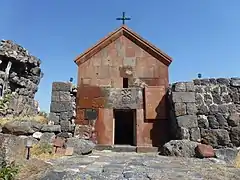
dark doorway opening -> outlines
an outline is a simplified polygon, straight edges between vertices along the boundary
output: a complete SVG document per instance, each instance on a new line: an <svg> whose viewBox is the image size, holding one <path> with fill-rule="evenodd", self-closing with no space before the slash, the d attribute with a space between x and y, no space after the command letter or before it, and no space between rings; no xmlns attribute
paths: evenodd
<svg viewBox="0 0 240 180"><path fill-rule="evenodd" d="M135 126L136 120L135 122L136 114L136 110L132 109L120 110L121 109L116 109L114 110L115 126L115 133L114 144L123 145L130 145L134 146L136 144L135 141L136 137L135 134L135 130L136 124Z"/></svg>
<svg viewBox="0 0 240 180"><path fill-rule="evenodd" d="M128 88L128 78L123 78L123 88Z"/></svg>

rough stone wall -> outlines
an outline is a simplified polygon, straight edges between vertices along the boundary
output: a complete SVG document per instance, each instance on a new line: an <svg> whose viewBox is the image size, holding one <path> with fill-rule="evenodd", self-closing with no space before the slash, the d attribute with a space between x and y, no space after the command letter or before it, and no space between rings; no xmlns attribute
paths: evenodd
<svg viewBox="0 0 240 180"><path fill-rule="evenodd" d="M74 132L76 113L76 92L77 92L76 88L74 88L72 84L67 82L53 82L52 87L52 92L50 109L49 118L50 124L51 122L55 125L60 125L61 127L61 131L64 132L68 132L72 133Z"/></svg>
<svg viewBox="0 0 240 180"><path fill-rule="evenodd" d="M240 78L232 78L230 79L222 78L216 79L197 79L192 82L179 82L172 85L169 92L171 105L171 109L170 113L172 122L172 134L174 139L189 139L193 141L197 141L200 140L205 141L210 144L215 148L230 147L236 147L240 146L240 123L239 125L240 117Z"/></svg>
<svg viewBox="0 0 240 180"><path fill-rule="evenodd" d="M17 116L22 115L33 115L37 113L36 103L34 99L35 94L38 90L38 86L43 75L40 68L41 61L37 58L33 56L25 49L21 46L9 40L2 40L0 43L0 102L0 117L11 115Z"/></svg>

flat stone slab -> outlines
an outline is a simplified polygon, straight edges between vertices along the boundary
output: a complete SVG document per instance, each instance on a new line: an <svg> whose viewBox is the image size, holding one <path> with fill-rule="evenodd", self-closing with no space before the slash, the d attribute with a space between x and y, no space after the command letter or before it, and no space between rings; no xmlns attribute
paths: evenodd
<svg viewBox="0 0 240 180"><path fill-rule="evenodd" d="M152 179L156 180L161 179L161 180L178 179L201 180L210 179L214 180L227 179L235 180L240 179L240 169L235 168L225 164L218 163L209 159L182 158L178 157L174 157L160 156L155 153L140 154L132 152L125 153L111 152L95 151L90 155L82 156L68 157L52 160L49 163L53 164L53 169L46 173L42 179L74 179L87 179L102 180L100 179L119 180L136 179L147 180Z"/></svg>

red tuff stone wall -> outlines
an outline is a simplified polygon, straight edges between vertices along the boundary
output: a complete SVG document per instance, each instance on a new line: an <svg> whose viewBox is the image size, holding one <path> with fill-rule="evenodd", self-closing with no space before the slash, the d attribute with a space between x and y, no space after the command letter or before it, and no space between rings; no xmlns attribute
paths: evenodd
<svg viewBox="0 0 240 180"><path fill-rule="evenodd" d="M168 79L168 66L163 63L159 60L152 56L146 51L124 36L121 36L90 58L90 59L79 65L78 70L78 87L88 86L92 87L101 86L108 86L114 88L123 88L123 77L132 78L136 78L144 82L149 86L157 86L160 92L149 90L144 98L148 100L144 109L137 110L137 114L136 131L137 139L136 141L138 146L158 146L163 141L168 138L168 125L166 109L165 93L169 84ZM114 132L114 128L113 117L112 109L100 109L99 111L98 119L96 122L95 127L98 138L98 143L103 144L113 144ZM132 72L132 74L123 74L124 68L129 68ZM83 117L82 112L79 107L77 111L79 117ZM82 123L79 118L78 118L76 123ZM129 80L130 88L133 82ZM153 111L158 107L157 113ZM80 102L76 102L78 107ZM160 99L157 103L156 99Z"/></svg>

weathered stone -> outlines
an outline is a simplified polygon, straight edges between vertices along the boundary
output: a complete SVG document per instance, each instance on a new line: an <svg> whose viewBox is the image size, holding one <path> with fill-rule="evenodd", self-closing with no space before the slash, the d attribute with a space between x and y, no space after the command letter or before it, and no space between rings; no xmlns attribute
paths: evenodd
<svg viewBox="0 0 240 180"><path fill-rule="evenodd" d="M0 168L6 165L9 165L14 162L17 164L23 160L24 158L25 160L25 146L24 139L21 138L13 135L7 134L0 134Z"/></svg>
<svg viewBox="0 0 240 180"><path fill-rule="evenodd" d="M240 145L240 128L238 125L237 127L233 127L231 130L230 135L231 141L235 146L239 147Z"/></svg>
<svg viewBox="0 0 240 180"><path fill-rule="evenodd" d="M218 113L218 105L214 104L213 104L209 106L209 113L213 115L217 113Z"/></svg>
<svg viewBox="0 0 240 180"><path fill-rule="evenodd" d="M239 96L238 92L233 92L232 94L231 92L231 97L233 102L235 103L239 103Z"/></svg>
<svg viewBox="0 0 240 180"><path fill-rule="evenodd" d="M213 147L209 145L202 144L198 144L196 148L196 156L202 158L207 158L214 157L215 155L215 153Z"/></svg>
<svg viewBox="0 0 240 180"><path fill-rule="evenodd" d="M190 140L195 141L199 141L197 140L201 139L200 129L197 127L195 128L190 128L189 133L190 131Z"/></svg>
<svg viewBox="0 0 240 180"><path fill-rule="evenodd" d="M54 139L55 139L55 134L53 133L46 132L44 133L43 134L40 139L40 143L47 143L52 144Z"/></svg>
<svg viewBox="0 0 240 180"><path fill-rule="evenodd" d="M219 84L223 84L228 86L230 84L230 80L225 78L218 78L217 81Z"/></svg>
<svg viewBox="0 0 240 180"><path fill-rule="evenodd" d="M195 102L195 93L193 92L172 92L173 103L174 102L181 102L179 103L184 102Z"/></svg>
<svg viewBox="0 0 240 180"><path fill-rule="evenodd" d="M209 116L208 117L209 126L213 129L218 129L219 127L219 123L216 118L215 116L211 115Z"/></svg>
<svg viewBox="0 0 240 180"><path fill-rule="evenodd" d="M59 102L60 100L59 91L52 91L51 100L51 102Z"/></svg>
<svg viewBox="0 0 240 180"><path fill-rule="evenodd" d="M197 116L195 115L184 115L186 116L181 116L177 117L177 123L179 127L183 127L188 128L198 127Z"/></svg>
<svg viewBox="0 0 240 180"><path fill-rule="evenodd" d="M234 165L235 165L235 161L239 151L237 148L223 148L219 149L216 149L215 151L215 155L218 159L223 160L229 164Z"/></svg>
<svg viewBox="0 0 240 180"><path fill-rule="evenodd" d="M195 115L197 112L196 104L194 103L188 103L186 104L187 114L190 115Z"/></svg>
<svg viewBox="0 0 240 180"><path fill-rule="evenodd" d="M174 106L175 111L175 115L178 116L186 115L186 104L184 103L175 103Z"/></svg>
<svg viewBox="0 0 240 180"><path fill-rule="evenodd" d="M228 124L233 127L238 126L240 121L240 117L238 113L233 113L232 115L231 113L228 119Z"/></svg>
<svg viewBox="0 0 240 180"><path fill-rule="evenodd" d="M60 123L61 129L61 131L66 132L70 131L70 127L71 125L70 121L61 121Z"/></svg>
<svg viewBox="0 0 240 180"><path fill-rule="evenodd" d="M210 95L212 94L204 94L204 100L207 105L208 105L212 104L213 100L212 96Z"/></svg>
<svg viewBox="0 0 240 180"><path fill-rule="evenodd" d="M225 95L228 94L228 87L224 85L222 85L220 86L221 94L221 95Z"/></svg>
<svg viewBox="0 0 240 180"><path fill-rule="evenodd" d="M196 93L195 96L196 102L195 102L197 106L203 105L204 103L204 98L203 94L199 93Z"/></svg>
<svg viewBox="0 0 240 180"><path fill-rule="evenodd" d="M209 79L200 79L201 83L201 85L209 85L210 83Z"/></svg>
<svg viewBox="0 0 240 180"><path fill-rule="evenodd" d="M198 114L208 115L209 111L209 107L205 105L202 105L198 107Z"/></svg>
<svg viewBox="0 0 240 180"><path fill-rule="evenodd" d="M43 126L41 130L43 132L57 132L55 133L61 132L61 126L59 125L46 125L48 124L44 125Z"/></svg>
<svg viewBox="0 0 240 180"><path fill-rule="evenodd" d="M230 141L230 139L228 131L223 129L213 129L209 130L201 129L201 137L208 141L210 145L212 145L214 147L225 146L229 145Z"/></svg>
<svg viewBox="0 0 240 180"><path fill-rule="evenodd" d="M194 85L201 85L201 80L199 79L194 79L193 81Z"/></svg>
<svg viewBox="0 0 240 180"><path fill-rule="evenodd" d="M203 87L201 86L195 86L195 92L198 93L204 93L205 91Z"/></svg>
<svg viewBox="0 0 240 180"><path fill-rule="evenodd" d="M52 85L52 90L55 91L65 91L66 92L71 91L72 85L71 83L59 82L53 82Z"/></svg>
<svg viewBox="0 0 240 180"><path fill-rule="evenodd" d="M186 91L189 92L195 92L195 87L193 82L187 82L185 83L186 87Z"/></svg>
<svg viewBox="0 0 240 180"><path fill-rule="evenodd" d="M32 136L34 137L32 138L40 139L42 135L42 133L40 132L34 132Z"/></svg>
<svg viewBox="0 0 240 180"><path fill-rule="evenodd" d="M65 138L69 138L73 136L69 134L72 134L67 132L66 132L62 132L58 134L57 133L57 137Z"/></svg>
<svg viewBox="0 0 240 180"><path fill-rule="evenodd" d="M40 123L32 121L21 121L15 120L17 121L12 121L5 123L2 129L2 132L5 133L16 135L28 135L32 134L36 131L40 130L42 125Z"/></svg>
<svg viewBox="0 0 240 180"><path fill-rule="evenodd" d="M224 128L223 129L227 127L228 127L228 125L227 121L222 114L218 113L215 115L215 116L217 120L217 121L219 124L220 128Z"/></svg>
<svg viewBox="0 0 240 180"><path fill-rule="evenodd" d="M95 144L90 141L82 139L76 138L72 137L74 138L68 138L66 143L66 147L73 147L74 149L74 154L80 155L85 154L91 153L95 146Z"/></svg>
<svg viewBox="0 0 240 180"><path fill-rule="evenodd" d="M50 112L49 115L48 120L54 122L55 125L58 125L60 121L59 120L59 116L56 115L56 113Z"/></svg>
<svg viewBox="0 0 240 180"><path fill-rule="evenodd" d="M205 129L209 128L209 126L208 117L204 115L198 115L197 118L198 122L198 126L201 128L205 128Z"/></svg>
<svg viewBox="0 0 240 180"><path fill-rule="evenodd" d="M228 113L228 105L224 104L222 104L218 106L218 112L223 114Z"/></svg>
<svg viewBox="0 0 240 180"><path fill-rule="evenodd" d="M223 96L223 101L226 103L228 103L232 101L231 97L229 96L231 95L225 94Z"/></svg>
<svg viewBox="0 0 240 180"><path fill-rule="evenodd" d="M188 140L171 140L171 141L165 144L164 145L162 151L161 149L161 154L169 156L173 156L188 157L195 157L195 148L196 148L198 144L197 142L193 142Z"/></svg>
<svg viewBox="0 0 240 180"><path fill-rule="evenodd" d="M53 112L62 112L71 111L73 110L72 105L72 103L70 102L51 102L50 111Z"/></svg>
<svg viewBox="0 0 240 180"><path fill-rule="evenodd" d="M236 87L240 87L240 78L231 78L230 83L230 85Z"/></svg>
<svg viewBox="0 0 240 180"><path fill-rule="evenodd" d="M180 83L175 83L174 86L174 91L177 92L186 92L186 84L183 82L178 82Z"/></svg>
<svg viewBox="0 0 240 180"><path fill-rule="evenodd" d="M71 101L71 97L70 92L59 91L59 98L61 102L70 102Z"/></svg>
<svg viewBox="0 0 240 180"><path fill-rule="evenodd" d="M210 78L209 80L211 84L217 85L215 84L217 84L217 80L214 78Z"/></svg>
<svg viewBox="0 0 240 180"><path fill-rule="evenodd" d="M189 141L190 137L190 134L188 129L183 127L179 127L178 129L177 136L179 139L188 139Z"/></svg>
<svg viewBox="0 0 240 180"><path fill-rule="evenodd" d="M237 109L235 104L228 104L228 107L229 113L237 113Z"/></svg>
<svg viewBox="0 0 240 180"><path fill-rule="evenodd" d="M221 96L218 94L214 94L216 93L212 94L213 100L214 103L217 104L222 104L223 103L221 99Z"/></svg>

